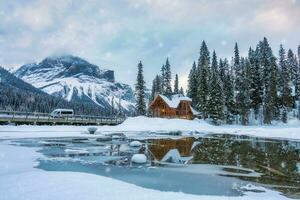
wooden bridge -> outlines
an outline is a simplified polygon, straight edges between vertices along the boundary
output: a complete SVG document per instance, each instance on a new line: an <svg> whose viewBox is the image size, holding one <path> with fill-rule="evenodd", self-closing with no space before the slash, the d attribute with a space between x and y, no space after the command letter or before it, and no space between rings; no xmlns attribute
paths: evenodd
<svg viewBox="0 0 300 200"><path fill-rule="evenodd" d="M116 125L120 124L125 121L125 117L109 117L99 116L79 115L75 115L71 117L58 118L54 118L48 113L28 112L10 111L6 111L0 110L0 124L6 124L13 123L18 125L25 124L48 125Z"/></svg>

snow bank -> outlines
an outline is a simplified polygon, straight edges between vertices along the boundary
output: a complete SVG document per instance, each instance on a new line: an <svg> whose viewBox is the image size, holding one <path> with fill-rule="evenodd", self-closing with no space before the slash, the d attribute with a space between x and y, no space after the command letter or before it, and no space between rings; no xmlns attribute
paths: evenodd
<svg viewBox="0 0 300 200"><path fill-rule="evenodd" d="M42 155L37 153L34 148L30 148L14 146L10 146L2 142L0 145L0 200L54 200L63 200L67 199L78 200L86 199L91 200L97 200L101 199L106 200L149 200L153 199L162 200L176 199L185 200L204 200L208 199L213 200L257 200L261 199L265 200L288 199L277 192L266 189L264 193L245 192L246 196L236 197L210 196L203 196L191 195L178 192L165 192L144 188L110 178L89 174L74 172L57 172L45 171L34 168L35 160Z"/></svg>
<svg viewBox="0 0 300 200"><path fill-rule="evenodd" d="M201 120L168 119L158 118L135 117L131 117L121 124L117 126L98 126L98 132L122 132L126 134L139 134L139 132L155 132L178 131L186 132L190 133L195 131L205 133L215 133L241 135L247 135L261 137L281 138L296 139L300 139L300 122L296 120L286 125L254 126L224 125L220 126L216 126L209 124L205 121ZM97 134L93 136L94 135L81 134L88 131L86 130L91 126L36 126L25 125L21 126L0 126L0 138L5 139L3 138L44 137L87 137L85 136L93 137L97 137Z"/></svg>
<svg viewBox="0 0 300 200"><path fill-rule="evenodd" d="M114 127L107 127L107 126L99 128L100 131L125 131L130 132L145 131L154 132L177 131L189 132L216 133L227 134L255 136L260 137L285 138L292 139L300 139L300 122L293 121L293 123L287 125L259 126L252 126L230 125L215 126L210 124L203 120L198 120L170 119L158 118L137 117L129 118L123 123Z"/></svg>
<svg viewBox="0 0 300 200"><path fill-rule="evenodd" d="M143 154L134 154L131 159L132 162L135 163L139 164L143 164L147 162L147 157Z"/></svg>

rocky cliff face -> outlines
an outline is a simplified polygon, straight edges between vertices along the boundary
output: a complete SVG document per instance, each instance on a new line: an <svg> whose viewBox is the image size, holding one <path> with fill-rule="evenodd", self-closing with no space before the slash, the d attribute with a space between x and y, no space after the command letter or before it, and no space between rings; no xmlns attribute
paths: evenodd
<svg viewBox="0 0 300 200"><path fill-rule="evenodd" d="M66 99L68 101L78 101L91 102L105 110L111 110L113 106L116 112L121 109L125 112L132 112L134 108L134 95L130 86L126 84L120 83L115 81L114 72L115 71L102 69L101 68L86 61L81 58L69 55L65 56L44 58L45 59L39 63L28 64L19 68L14 74L18 77L49 94Z"/></svg>

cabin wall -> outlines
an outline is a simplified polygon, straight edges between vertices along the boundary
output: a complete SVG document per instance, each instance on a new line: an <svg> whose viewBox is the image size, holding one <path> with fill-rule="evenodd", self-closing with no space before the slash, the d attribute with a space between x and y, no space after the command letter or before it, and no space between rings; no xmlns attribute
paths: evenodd
<svg viewBox="0 0 300 200"><path fill-rule="evenodd" d="M178 117L180 118L189 119L193 119L194 117L194 116L191 109L191 103L187 101L183 101L179 104L178 109Z"/></svg>
<svg viewBox="0 0 300 200"><path fill-rule="evenodd" d="M178 108L171 108L159 97L157 97L155 101L156 102L153 102L149 108L150 111L152 116L154 117L169 118L176 118L189 119L193 119L194 117L190 107L191 105L192 104L188 101L183 101L179 104Z"/></svg>

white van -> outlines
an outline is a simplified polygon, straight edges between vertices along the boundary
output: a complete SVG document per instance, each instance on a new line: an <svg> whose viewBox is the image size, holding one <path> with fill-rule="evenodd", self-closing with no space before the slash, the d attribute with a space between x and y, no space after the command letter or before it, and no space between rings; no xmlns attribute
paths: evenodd
<svg viewBox="0 0 300 200"><path fill-rule="evenodd" d="M55 110L51 112L50 116L54 118L64 118L73 117L74 115L74 110L72 109L55 109Z"/></svg>

